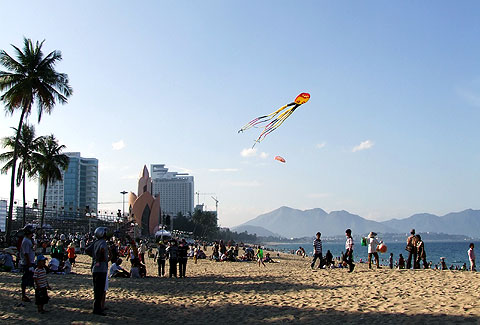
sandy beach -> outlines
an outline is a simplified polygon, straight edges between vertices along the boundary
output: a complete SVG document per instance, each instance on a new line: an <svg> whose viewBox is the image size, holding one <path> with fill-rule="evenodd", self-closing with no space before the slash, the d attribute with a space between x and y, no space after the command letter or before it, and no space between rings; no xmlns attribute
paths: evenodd
<svg viewBox="0 0 480 325"><path fill-rule="evenodd" d="M312 271L309 267L310 258L282 254L277 259L280 263L260 267L255 262L214 262L202 259L196 265L190 259L187 266L187 278L181 279L157 277L156 265L151 258L147 260L148 277L143 279L111 279L106 302L108 316L99 316L91 314L93 298L92 279L89 271L90 257L81 254L72 275L49 275L48 279L53 289L50 293L51 300L45 308L51 312L39 315L33 302L20 306L20 274L0 273L0 318L4 324L47 322L51 324L147 324L171 322L189 324L292 323L400 323L436 324L453 323L480 323L480 274L468 272L427 270L369 270L365 264L358 264L354 272L350 274L344 269L322 270ZM128 270L130 263L123 263Z"/></svg>

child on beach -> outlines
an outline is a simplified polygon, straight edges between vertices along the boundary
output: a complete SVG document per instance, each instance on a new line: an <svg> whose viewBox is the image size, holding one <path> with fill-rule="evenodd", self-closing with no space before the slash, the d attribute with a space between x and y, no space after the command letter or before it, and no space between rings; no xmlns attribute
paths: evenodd
<svg viewBox="0 0 480 325"><path fill-rule="evenodd" d="M264 268L266 266L264 262L263 261L263 251L261 247L262 246L258 246L257 252L256 254L258 262L259 267L260 267L260 263L263 264Z"/></svg>
<svg viewBox="0 0 480 325"><path fill-rule="evenodd" d="M470 243L468 253L468 255L470 263L470 268L472 272L476 271L475 258L474 248L474 244L472 243Z"/></svg>
<svg viewBox="0 0 480 325"><path fill-rule="evenodd" d="M75 266L75 257L76 259L75 248L73 241L68 247L67 252L68 260L69 260L71 265L74 266Z"/></svg>
<svg viewBox="0 0 480 325"><path fill-rule="evenodd" d="M405 267L405 260L402 254L399 255L398 268L400 269L404 269Z"/></svg>
<svg viewBox="0 0 480 325"><path fill-rule="evenodd" d="M35 283L35 303L37 306L38 312L42 314L46 312L44 309L44 305L48 303L49 297L46 289L51 290L47 280L45 265L46 258L42 255L37 256L37 266L34 272L33 278Z"/></svg>

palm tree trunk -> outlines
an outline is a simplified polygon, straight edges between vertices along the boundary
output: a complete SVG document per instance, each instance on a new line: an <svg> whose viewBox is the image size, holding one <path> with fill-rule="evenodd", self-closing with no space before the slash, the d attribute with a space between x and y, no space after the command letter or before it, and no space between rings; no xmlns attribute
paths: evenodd
<svg viewBox="0 0 480 325"><path fill-rule="evenodd" d="M24 167L23 172L23 212L22 227L25 227L26 221L26 185L26 181L25 176L26 178L26 171Z"/></svg>
<svg viewBox="0 0 480 325"><path fill-rule="evenodd" d="M9 245L11 244L11 233L12 227L13 211L14 197L15 185L16 181L15 176L17 156L20 134L23 123L23 120L26 112L29 107L23 107L16 136L13 155L13 159L11 181L10 198L8 215L7 222L6 236L6 240Z"/></svg>
<svg viewBox="0 0 480 325"><path fill-rule="evenodd" d="M44 190L42 204L42 209L40 227L40 235L43 236L43 228L45 211L46 203L46 197L48 182L48 180L45 181Z"/></svg>

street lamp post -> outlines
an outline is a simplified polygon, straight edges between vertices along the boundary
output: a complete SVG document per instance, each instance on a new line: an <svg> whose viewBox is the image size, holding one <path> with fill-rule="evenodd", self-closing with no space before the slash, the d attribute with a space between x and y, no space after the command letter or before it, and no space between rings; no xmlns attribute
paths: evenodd
<svg viewBox="0 0 480 325"><path fill-rule="evenodd" d="M123 205L122 210L123 208L122 213L122 217L125 218L125 210L124 212L125 204L125 194L129 193L125 191L123 191L119 193L123 195L122 203Z"/></svg>

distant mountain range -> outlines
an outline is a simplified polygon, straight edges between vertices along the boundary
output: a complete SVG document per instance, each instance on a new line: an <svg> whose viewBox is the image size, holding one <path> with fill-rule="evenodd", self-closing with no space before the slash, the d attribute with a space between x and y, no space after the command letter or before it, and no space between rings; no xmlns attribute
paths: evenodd
<svg viewBox="0 0 480 325"><path fill-rule="evenodd" d="M456 235L465 235L476 238L480 237L480 210L474 210L470 209L441 216L430 214L416 214L404 219L396 219L380 222L369 220L345 211L333 211L329 213L319 208L307 210L299 210L284 206L268 213L260 215L253 219L232 229L238 232L246 231L257 236L274 236L278 234L286 238L312 236L319 230L323 236L335 236L344 234L345 229L350 228L356 235L366 234L372 231L379 233L408 233L412 227L418 232L432 232Z"/></svg>

